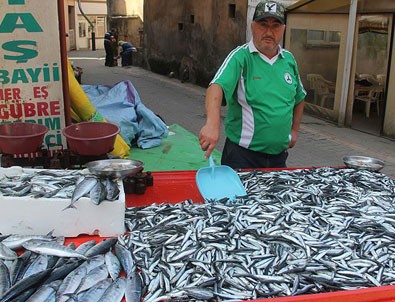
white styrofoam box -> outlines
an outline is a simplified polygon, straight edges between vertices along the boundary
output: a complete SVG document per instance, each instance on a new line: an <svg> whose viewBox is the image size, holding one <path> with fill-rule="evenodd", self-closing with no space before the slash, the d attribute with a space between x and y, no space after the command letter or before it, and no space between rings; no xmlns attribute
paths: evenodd
<svg viewBox="0 0 395 302"><path fill-rule="evenodd" d="M76 237L81 234L92 235L96 235L104 237L117 236L125 232L124 222L125 216L125 195L121 179L118 183L120 191L119 198L114 201L103 201L99 205L95 205L89 198L83 197L74 203L75 208L64 209L70 204L71 199L22 197L0 196L0 234L44 235L52 231L54 236ZM0 168L0 180L4 175L11 176L17 176L22 174L22 172L39 171L39 169L27 169L19 167L12 167L8 168Z"/></svg>

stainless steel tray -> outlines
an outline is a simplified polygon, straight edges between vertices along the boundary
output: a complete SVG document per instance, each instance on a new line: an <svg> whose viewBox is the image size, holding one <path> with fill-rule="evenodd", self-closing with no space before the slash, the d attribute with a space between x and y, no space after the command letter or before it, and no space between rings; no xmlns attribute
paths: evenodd
<svg viewBox="0 0 395 302"><path fill-rule="evenodd" d="M114 177L120 178L135 174L139 172L143 169L143 162L138 160L122 159L110 159L106 160L99 160L86 163L86 166L90 172L96 175Z"/></svg>
<svg viewBox="0 0 395 302"><path fill-rule="evenodd" d="M384 166L384 161L375 158L363 156L345 156L344 158L343 156L343 161L347 167L362 170L376 171L380 171Z"/></svg>

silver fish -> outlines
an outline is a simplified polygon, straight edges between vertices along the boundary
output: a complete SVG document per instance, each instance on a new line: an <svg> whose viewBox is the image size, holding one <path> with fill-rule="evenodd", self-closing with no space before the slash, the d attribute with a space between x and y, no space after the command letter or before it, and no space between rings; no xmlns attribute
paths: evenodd
<svg viewBox="0 0 395 302"><path fill-rule="evenodd" d="M99 181L98 177L92 176L87 176L77 185L73 193L70 204L64 210L71 208L75 208L74 203L80 199L80 198L89 193L92 189Z"/></svg>
<svg viewBox="0 0 395 302"><path fill-rule="evenodd" d="M1 241L0 243L0 259L7 260L14 260L18 257L16 253L4 244Z"/></svg>
<svg viewBox="0 0 395 302"><path fill-rule="evenodd" d="M49 242L38 240L32 240L25 242L23 245L24 248L33 252L41 254L52 255L60 257L70 257L83 259L87 260L89 258L84 255L79 253L72 249L54 242Z"/></svg>

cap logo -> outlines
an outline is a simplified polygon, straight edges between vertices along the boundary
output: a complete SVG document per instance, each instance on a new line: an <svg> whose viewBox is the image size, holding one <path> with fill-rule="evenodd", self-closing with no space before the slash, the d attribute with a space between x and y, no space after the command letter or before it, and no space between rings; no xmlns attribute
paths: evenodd
<svg viewBox="0 0 395 302"><path fill-rule="evenodd" d="M275 3L265 3L265 12L276 12L277 10L277 4Z"/></svg>

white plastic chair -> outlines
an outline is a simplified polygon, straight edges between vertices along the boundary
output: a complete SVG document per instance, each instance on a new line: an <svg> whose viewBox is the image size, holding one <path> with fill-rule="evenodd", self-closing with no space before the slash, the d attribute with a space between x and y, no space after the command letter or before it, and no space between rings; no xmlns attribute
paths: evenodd
<svg viewBox="0 0 395 302"><path fill-rule="evenodd" d="M310 89L314 90L314 103L318 105L318 100L320 105L320 106L324 106L325 102L328 98L334 98L335 94L331 91L334 91L334 83L324 78L322 75L318 74L307 74L307 76L306 77L309 83Z"/></svg>
<svg viewBox="0 0 395 302"><path fill-rule="evenodd" d="M374 85L378 85L379 83L376 77L371 74L359 74L358 76L358 80L360 81L365 80Z"/></svg>
<svg viewBox="0 0 395 302"><path fill-rule="evenodd" d="M386 75L384 74L377 74L376 77L377 81L379 85L384 87L386 83Z"/></svg>
<svg viewBox="0 0 395 302"><path fill-rule="evenodd" d="M376 103L376 108L378 117L380 114L380 104L381 96L384 88L377 86L370 88L368 95L364 95L356 96L355 99L356 100L360 101L365 102L365 113L367 118L369 118L370 114L370 110L371 104Z"/></svg>

